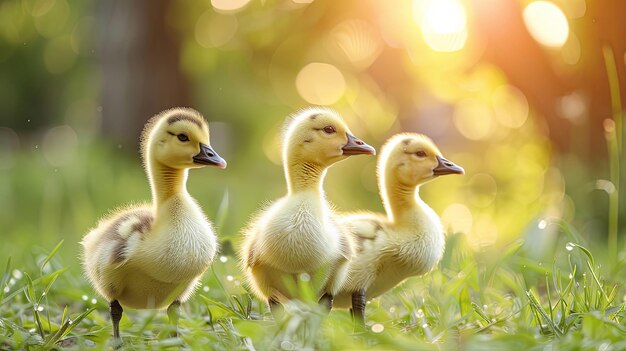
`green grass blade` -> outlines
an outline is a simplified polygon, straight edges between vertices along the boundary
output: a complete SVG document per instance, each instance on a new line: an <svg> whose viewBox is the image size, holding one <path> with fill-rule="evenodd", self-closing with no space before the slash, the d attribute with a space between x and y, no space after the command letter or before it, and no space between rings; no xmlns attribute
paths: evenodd
<svg viewBox="0 0 626 351"><path fill-rule="evenodd" d="M55 247L48 255L41 265L40 268L40 270L42 273L45 267L55 255L57 253L64 241L65 240L61 240Z"/></svg>
<svg viewBox="0 0 626 351"><path fill-rule="evenodd" d="M542 318L550 328L554 334L559 337L562 336L562 331L555 325L553 321L540 304L530 289L526 293L529 300L530 305Z"/></svg>
<svg viewBox="0 0 626 351"><path fill-rule="evenodd" d="M44 300L52 286L56 281L59 276L59 274L53 274L49 276L51 276L51 279L46 286L42 292L37 302L37 303L41 303Z"/></svg>
<svg viewBox="0 0 626 351"><path fill-rule="evenodd" d="M491 323L491 320L482 309L479 305L473 302L471 304L474 310L478 315L480 317L485 321L488 323Z"/></svg>
<svg viewBox="0 0 626 351"><path fill-rule="evenodd" d="M62 325L56 333L52 334L46 338L42 349L51 349L55 344L61 340L66 336L78 325L93 311L96 309L90 308L82 313L73 320L69 318L62 320ZM66 313L64 311L64 317L66 317ZM64 310L67 311L67 305Z"/></svg>
<svg viewBox="0 0 626 351"><path fill-rule="evenodd" d="M599 280L590 262L588 261L587 263L588 267L597 286L602 295L606 300L608 303L610 300L605 291L603 285Z"/></svg>
<svg viewBox="0 0 626 351"><path fill-rule="evenodd" d="M591 266L595 266L595 260L592 253L585 247L576 243L572 242L570 242L566 245L573 248L577 248L581 250L587 257L591 264Z"/></svg>
<svg viewBox="0 0 626 351"><path fill-rule="evenodd" d="M5 286L6 288L11 275L11 257L9 256L7 260L7 262L6 267L1 279L0 280L0 301L2 301L5 293Z"/></svg>
<svg viewBox="0 0 626 351"><path fill-rule="evenodd" d="M554 315L551 301L551 297L549 279L549 273L546 272L545 276L546 292L548 303L548 307L550 314L550 319L554 324Z"/></svg>
<svg viewBox="0 0 626 351"><path fill-rule="evenodd" d="M25 292L28 287L28 285L26 285L21 287L9 294L0 302L0 306L1 306L7 303L13 298L23 292ZM40 277L34 280L32 280L32 283L37 284L48 278L52 275L59 274L59 275L64 273L69 269L67 268L62 268L58 270L45 276ZM30 279L30 277L27 278Z"/></svg>
<svg viewBox="0 0 626 351"><path fill-rule="evenodd" d="M214 305L227 312L234 315L241 317L244 317L237 310L221 302L214 300L203 295L199 295L202 300L206 303Z"/></svg>

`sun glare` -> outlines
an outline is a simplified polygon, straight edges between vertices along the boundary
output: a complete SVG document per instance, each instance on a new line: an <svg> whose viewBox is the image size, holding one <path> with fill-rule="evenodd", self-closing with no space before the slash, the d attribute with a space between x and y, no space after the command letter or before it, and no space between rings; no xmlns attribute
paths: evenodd
<svg viewBox="0 0 626 351"><path fill-rule="evenodd" d="M459 0L417 0L414 4L414 17L417 23L421 26L422 34L427 45L433 50L443 52L448 52L457 51L463 48L467 40L467 19L465 9Z"/></svg>
<svg viewBox="0 0 626 351"><path fill-rule="evenodd" d="M244 8L251 0L211 0L212 6L219 12L236 12Z"/></svg>
<svg viewBox="0 0 626 351"><path fill-rule="evenodd" d="M545 46L559 48L563 46L567 40L569 35L569 26L565 14L558 6L551 2L547 1L534 1L527 5L523 12L523 18L527 28L534 39Z"/></svg>
<svg viewBox="0 0 626 351"><path fill-rule="evenodd" d="M312 104L321 105L330 105L338 101L343 95L346 89L346 82L344 77L340 70L333 65L325 63L314 62L309 64L301 69L296 78L296 87L298 92L303 99Z"/></svg>

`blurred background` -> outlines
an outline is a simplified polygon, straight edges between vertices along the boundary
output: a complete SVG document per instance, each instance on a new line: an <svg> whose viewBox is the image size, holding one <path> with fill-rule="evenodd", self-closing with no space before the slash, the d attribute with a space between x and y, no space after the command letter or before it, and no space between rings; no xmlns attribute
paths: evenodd
<svg viewBox="0 0 626 351"><path fill-rule="evenodd" d="M13 0L0 2L0 258L21 262L40 259L62 239L61 255L78 271L79 240L108 210L130 202L149 201L150 192L138 155L138 137L145 121L161 110L175 106L193 106L209 119L213 146L230 164L226 170L209 168L191 172L189 190L217 225L225 256L233 253L239 244L239 231L260 206L286 193L280 161L280 132L286 116L309 105L327 105L341 112L355 134L378 149L394 132L413 131L430 135L447 158L463 166L467 175L444 177L424 186L420 194L441 216L448 233L463 233L474 250L495 250L519 238L527 238L527 252L540 256L553 251L561 221L569 223L591 242L622 249L618 236L622 101L625 96L626 2L619 0L395 0L282 0L126 1ZM375 180L375 157L359 156L332 167L325 184L329 199L342 211L365 209L382 211Z"/></svg>

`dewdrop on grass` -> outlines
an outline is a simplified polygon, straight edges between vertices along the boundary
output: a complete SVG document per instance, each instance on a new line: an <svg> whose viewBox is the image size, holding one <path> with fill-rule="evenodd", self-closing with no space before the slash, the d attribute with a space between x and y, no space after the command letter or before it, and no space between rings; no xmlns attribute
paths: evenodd
<svg viewBox="0 0 626 351"><path fill-rule="evenodd" d="M226 263L228 260L229 259L225 256L221 256L220 259L220 260L222 263Z"/></svg>
<svg viewBox="0 0 626 351"><path fill-rule="evenodd" d="M280 347L283 350L293 350L295 349L295 345L292 342L285 340L281 342Z"/></svg>
<svg viewBox="0 0 626 351"><path fill-rule="evenodd" d="M299 279L304 282L309 282L311 277L310 276L310 275L306 273L302 273L299 275Z"/></svg>
<svg viewBox="0 0 626 351"><path fill-rule="evenodd" d="M371 327L372 332L377 333L382 333L380 332L384 331L384 326L378 322Z"/></svg>
<svg viewBox="0 0 626 351"><path fill-rule="evenodd" d="M538 222L538 228L541 229L545 229L547 226L547 221L543 219Z"/></svg>

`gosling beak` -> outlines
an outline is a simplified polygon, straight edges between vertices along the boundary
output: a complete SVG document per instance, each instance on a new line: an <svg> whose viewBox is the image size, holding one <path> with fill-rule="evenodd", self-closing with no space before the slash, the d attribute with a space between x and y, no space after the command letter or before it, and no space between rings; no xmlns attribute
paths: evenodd
<svg viewBox="0 0 626 351"><path fill-rule="evenodd" d="M354 136L346 132L347 139L347 143L342 147L343 155L348 155L346 156L363 154L374 155L376 154L376 150L371 146Z"/></svg>
<svg viewBox="0 0 626 351"><path fill-rule="evenodd" d="M451 174L464 174L464 169L452 162L440 156L436 156L438 161L438 165L433 170L433 174L436 176Z"/></svg>
<svg viewBox="0 0 626 351"><path fill-rule="evenodd" d="M208 145L200 143L200 153L194 156L193 155L193 159L194 163L204 165L211 165L216 166L223 169L226 168L227 164L225 160L221 157Z"/></svg>

